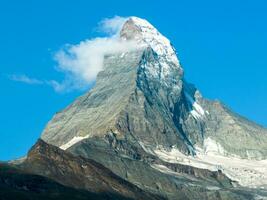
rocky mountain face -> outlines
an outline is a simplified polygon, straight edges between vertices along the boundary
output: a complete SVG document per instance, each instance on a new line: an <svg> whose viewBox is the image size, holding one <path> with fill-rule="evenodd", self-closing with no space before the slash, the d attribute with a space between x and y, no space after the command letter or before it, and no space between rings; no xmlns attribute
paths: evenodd
<svg viewBox="0 0 267 200"><path fill-rule="evenodd" d="M210 101L203 98L198 90L192 85L184 81L183 70L177 58L176 53L169 40L160 34L153 26L143 19L131 17L124 24L120 34L120 40L134 40L140 47L135 51L125 52L121 54L106 56L104 70L99 73L95 87L64 110L60 112L51 120L42 134L42 138L49 143L66 148L83 139L95 137L111 137L116 136L120 141L133 140L136 146L152 151L160 147L164 149L176 148L183 153L191 155L197 154L197 148L205 149L205 143L208 138L212 140L221 148L220 155L233 155L237 157L260 160L267 158L267 143L266 130L234 113L218 101Z"/></svg>
<svg viewBox="0 0 267 200"><path fill-rule="evenodd" d="M21 163L0 165L0 199L68 199L101 199L105 200L114 199L128 200L155 199L163 199L165 198L143 191L136 186L126 181L113 173L102 165L92 160L84 158L79 156L75 156L68 152L62 150L57 147L50 145L41 140L39 140L32 148L25 159ZM12 191L14 191L14 195L8 194Z"/></svg>
<svg viewBox="0 0 267 200"><path fill-rule="evenodd" d="M117 193L130 198L137 199L161 198L174 199L260 199L267 198L267 130L233 112L219 101L213 101L203 98L195 86L185 81L183 75L183 70L177 57L176 52L169 40L147 21L136 17L130 17L124 24L120 32L120 41L134 41L137 45L137 49L117 54L106 55L104 61L104 69L98 74L95 87L77 99L65 109L57 113L48 124L41 137L46 143L39 141L27 158L20 166L23 170L31 169L32 173L48 177L64 185L93 192L102 192Z"/></svg>
<svg viewBox="0 0 267 200"><path fill-rule="evenodd" d="M13 166L8 165L4 164L0 164L0 200L62 200L87 200L91 199L108 200L113 199L128 200L130 199L117 194L108 194L94 193L84 190L80 190L65 186L46 177L28 173Z"/></svg>
<svg viewBox="0 0 267 200"><path fill-rule="evenodd" d="M68 152L62 150L57 147L48 144L41 140L39 140L33 147L29 152L27 157L25 161L17 167L23 170L30 173L36 174L47 177L60 183L66 186L78 189L86 190L96 194L101 194L111 198L114 196L120 196L126 199L160 199L153 195L144 192L140 189L134 185L126 181L113 173L102 165L92 160L84 158L79 156L75 156Z"/></svg>

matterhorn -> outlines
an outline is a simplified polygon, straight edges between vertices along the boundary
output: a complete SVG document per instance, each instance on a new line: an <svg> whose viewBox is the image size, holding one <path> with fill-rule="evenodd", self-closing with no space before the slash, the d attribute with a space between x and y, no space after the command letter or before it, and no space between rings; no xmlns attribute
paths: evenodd
<svg viewBox="0 0 267 200"><path fill-rule="evenodd" d="M13 163L19 170L49 178L65 186L97 193L102 192L109 194L110 199L114 198L143 199L219 199L267 199L267 130L230 110L227 106L217 100L215 101L204 98L196 87L184 79L184 71L181 65L176 51L171 42L146 20L136 17L129 17L122 26L118 39L122 41L134 41L137 47L123 52L105 55L103 70L98 73L95 86L63 110L55 114L44 130L39 140L23 161Z"/></svg>

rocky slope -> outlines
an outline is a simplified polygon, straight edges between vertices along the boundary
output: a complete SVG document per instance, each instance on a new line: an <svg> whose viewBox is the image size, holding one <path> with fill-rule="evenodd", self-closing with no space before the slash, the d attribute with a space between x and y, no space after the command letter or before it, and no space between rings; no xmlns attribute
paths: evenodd
<svg viewBox="0 0 267 200"><path fill-rule="evenodd" d="M56 147L48 144L41 140L39 140L32 148L29 152L26 159L20 164L16 165L16 167L25 172L42 176L47 177L65 186L77 189L89 191L93 194L100 194L104 197L113 199L113 197L118 197L126 199L164 199L153 195L152 195L143 191L134 185L126 181L113 173L102 165L94 161L79 156L75 156Z"/></svg>
<svg viewBox="0 0 267 200"><path fill-rule="evenodd" d="M65 186L45 177L28 173L15 167L8 165L4 164L0 164L0 200L61 200L94 200L92 199L106 200L115 199L128 200L130 199L117 194L110 195L98 193L94 193L84 190L80 190Z"/></svg>

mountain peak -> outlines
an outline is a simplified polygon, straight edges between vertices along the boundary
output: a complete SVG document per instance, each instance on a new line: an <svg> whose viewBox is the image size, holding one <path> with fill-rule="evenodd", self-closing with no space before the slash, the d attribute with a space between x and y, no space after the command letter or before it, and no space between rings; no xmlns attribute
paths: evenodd
<svg viewBox="0 0 267 200"><path fill-rule="evenodd" d="M121 37L125 38L126 39L136 39L140 37L145 32L152 34L156 32L157 32L156 28L147 21L147 20L136 17L132 16L134 17L129 17L125 22L122 27L121 33Z"/></svg>
<svg viewBox="0 0 267 200"><path fill-rule="evenodd" d="M155 29L152 24L150 24L147 20L134 16L130 16L132 17L129 17L127 21L131 21L137 26L141 26L153 29Z"/></svg>
<svg viewBox="0 0 267 200"><path fill-rule="evenodd" d="M147 21L147 20L136 17L129 17L126 21L122 27L120 34L121 39L126 40L133 40L137 41L140 45L151 47L156 54L161 57L164 57L167 61L171 62L179 67L180 65L174 48L168 39L164 36L151 24Z"/></svg>

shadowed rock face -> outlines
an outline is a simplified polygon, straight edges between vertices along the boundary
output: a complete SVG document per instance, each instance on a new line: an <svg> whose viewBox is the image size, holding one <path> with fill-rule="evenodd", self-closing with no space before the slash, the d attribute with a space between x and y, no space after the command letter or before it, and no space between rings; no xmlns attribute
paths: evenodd
<svg viewBox="0 0 267 200"><path fill-rule="evenodd" d="M106 56L104 62L104 69L98 75L95 87L85 94L75 100L72 104L62 111L56 114L48 124L41 137L45 141L75 154L95 160L111 170L116 174L145 190L166 196L172 199L197 199L200 194L202 199L252 199L233 187L232 181L224 175L240 178L239 169L234 169L228 165L212 163L213 159L209 160L213 168L199 169L206 165L205 155L219 156L223 162L225 158L243 159L242 163L252 159L257 160L267 159L267 130L234 113L221 103L205 99L195 87L184 80L183 71L174 49L169 40L159 33L153 26L143 19L132 17L127 20L122 28L120 35L120 40L133 40L139 45L138 49L120 54ZM249 184L267 178L266 170L261 169L250 175L257 178L242 181ZM242 170L247 171L246 164ZM175 151L180 152L174 155Z"/></svg>
<svg viewBox="0 0 267 200"><path fill-rule="evenodd" d="M111 172L111 171L102 165L92 160L86 159L79 156L75 156L56 147L39 140L33 147L29 152L27 157L25 161L21 164L18 167L26 172L43 176L47 177L69 187L90 191L94 194L101 194L112 197L115 196L119 196L130 199L163 199L145 192Z"/></svg>
<svg viewBox="0 0 267 200"><path fill-rule="evenodd" d="M0 200L62 200L92 200L96 199L103 200L130 200L130 198L126 198L119 194L95 193L84 190L80 190L65 186L54 181L46 177L32 174L26 172L15 167L4 164L0 164Z"/></svg>

